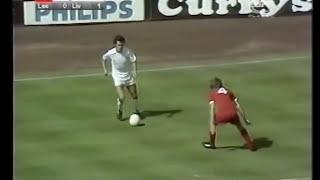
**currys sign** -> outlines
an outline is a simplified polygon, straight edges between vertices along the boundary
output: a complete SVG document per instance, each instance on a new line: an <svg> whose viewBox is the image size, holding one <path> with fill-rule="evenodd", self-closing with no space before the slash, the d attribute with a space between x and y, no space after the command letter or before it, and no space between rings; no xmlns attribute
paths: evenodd
<svg viewBox="0 0 320 180"><path fill-rule="evenodd" d="M155 19L158 17L176 17L199 16L205 16L228 15L244 15L248 14L252 12L250 6L251 0L156 0L153 1L152 18ZM292 13L299 12L308 12L312 11L312 0L278 0L277 2L274 0L262 0L264 3L267 9L262 9L260 12L261 15L266 17L271 16L277 15L280 10L286 8Z"/></svg>

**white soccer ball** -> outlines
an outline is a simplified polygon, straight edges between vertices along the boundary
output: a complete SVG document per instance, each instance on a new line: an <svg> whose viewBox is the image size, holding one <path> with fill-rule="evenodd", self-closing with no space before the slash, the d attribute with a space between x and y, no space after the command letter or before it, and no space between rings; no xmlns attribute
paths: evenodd
<svg viewBox="0 0 320 180"><path fill-rule="evenodd" d="M139 124L141 120L140 116L137 114L132 114L129 119L129 122L131 126L135 126Z"/></svg>

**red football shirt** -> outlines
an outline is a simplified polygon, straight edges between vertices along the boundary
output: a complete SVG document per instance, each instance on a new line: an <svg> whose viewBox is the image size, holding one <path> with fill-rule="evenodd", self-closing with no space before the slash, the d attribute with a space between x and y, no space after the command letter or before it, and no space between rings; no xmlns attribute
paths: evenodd
<svg viewBox="0 0 320 180"><path fill-rule="evenodd" d="M236 107L236 105L234 101L236 98L236 96L229 90L223 87L222 87L218 89L210 92L209 97L209 101L210 103L214 102L216 111L215 113L216 115L228 113L232 113L237 112Z"/></svg>

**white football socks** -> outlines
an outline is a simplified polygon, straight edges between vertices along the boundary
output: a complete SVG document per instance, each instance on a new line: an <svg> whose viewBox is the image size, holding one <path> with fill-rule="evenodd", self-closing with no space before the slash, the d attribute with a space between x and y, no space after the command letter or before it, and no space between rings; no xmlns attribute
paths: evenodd
<svg viewBox="0 0 320 180"><path fill-rule="evenodd" d="M123 101L121 101L118 97L117 99L117 105L118 111L122 111L123 105Z"/></svg>

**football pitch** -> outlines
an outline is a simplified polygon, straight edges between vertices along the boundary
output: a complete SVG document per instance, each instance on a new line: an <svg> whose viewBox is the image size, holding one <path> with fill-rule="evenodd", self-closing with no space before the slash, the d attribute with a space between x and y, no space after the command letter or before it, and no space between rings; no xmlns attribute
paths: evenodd
<svg viewBox="0 0 320 180"><path fill-rule="evenodd" d="M144 126L130 127L128 121L120 121L116 119L116 95L111 77L97 76L21 81L15 81L15 176L17 180L136 180L144 179L153 180L275 180L286 179L311 179L311 133L312 129L311 112L311 57L302 57L280 61L242 63L219 66L197 66L186 68L169 68L160 70L144 71L138 74L138 90L140 94L140 105L145 117ZM258 151L254 152L241 148L244 142L236 128L230 125L223 126L219 129L217 143L218 149L213 150L203 149L201 142L207 140L209 111L207 97L209 79L215 76L222 78L226 86L232 89L243 106L252 125L247 127L259 147ZM132 112L132 101L127 97L125 118Z"/></svg>

